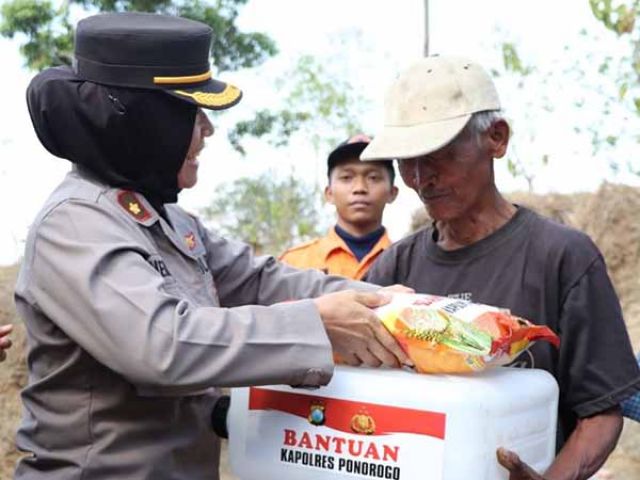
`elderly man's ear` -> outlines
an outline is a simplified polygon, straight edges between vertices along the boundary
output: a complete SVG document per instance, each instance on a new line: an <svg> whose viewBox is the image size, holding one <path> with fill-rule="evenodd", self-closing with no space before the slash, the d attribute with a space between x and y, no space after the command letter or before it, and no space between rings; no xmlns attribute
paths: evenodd
<svg viewBox="0 0 640 480"><path fill-rule="evenodd" d="M493 123L487 132L488 147L493 158L502 158L506 153L509 141L510 133L510 128L508 124L505 120L501 119Z"/></svg>

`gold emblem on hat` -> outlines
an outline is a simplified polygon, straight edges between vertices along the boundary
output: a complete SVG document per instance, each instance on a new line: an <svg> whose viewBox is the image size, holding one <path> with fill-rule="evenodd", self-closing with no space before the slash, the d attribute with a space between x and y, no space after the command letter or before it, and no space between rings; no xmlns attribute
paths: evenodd
<svg viewBox="0 0 640 480"><path fill-rule="evenodd" d="M241 93L239 89L232 85L227 85L223 91L218 93L202 92L188 92L181 90L174 90L174 93L191 98L201 105L213 107L227 105L238 99Z"/></svg>
<svg viewBox="0 0 640 480"><path fill-rule="evenodd" d="M374 433L376 428L375 422L373 418L367 411L363 409L358 413L353 416L350 422L350 426L351 430L357 433L369 435Z"/></svg>

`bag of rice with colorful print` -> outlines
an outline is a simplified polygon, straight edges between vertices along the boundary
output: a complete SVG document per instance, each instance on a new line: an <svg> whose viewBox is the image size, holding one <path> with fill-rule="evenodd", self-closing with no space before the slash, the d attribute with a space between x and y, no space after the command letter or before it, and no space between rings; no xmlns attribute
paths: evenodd
<svg viewBox="0 0 640 480"><path fill-rule="evenodd" d="M376 309L377 315L415 364L416 370L423 373L458 373L476 371L508 364L537 340L548 341L558 348L560 339L550 328L533 324L526 320L510 314L508 310L458 299L422 294L394 294L391 302Z"/></svg>

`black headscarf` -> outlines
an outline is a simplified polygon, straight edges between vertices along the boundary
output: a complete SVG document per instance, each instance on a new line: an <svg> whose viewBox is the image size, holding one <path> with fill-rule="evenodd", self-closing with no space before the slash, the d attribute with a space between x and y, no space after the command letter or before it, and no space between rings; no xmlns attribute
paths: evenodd
<svg viewBox="0 0 640 480"><path fill-rule="evenodd" d="M157 90L114 87L97 84L79 79L69 67L54 67L39 73L31 82L27 90L27 103L34 128L41 142L49 152L87 169L102 181L111 186L136 191L142 194L158 209L163 203L176 203L178 191L177 176L188 151L197 109L194 105Z"/></svg>

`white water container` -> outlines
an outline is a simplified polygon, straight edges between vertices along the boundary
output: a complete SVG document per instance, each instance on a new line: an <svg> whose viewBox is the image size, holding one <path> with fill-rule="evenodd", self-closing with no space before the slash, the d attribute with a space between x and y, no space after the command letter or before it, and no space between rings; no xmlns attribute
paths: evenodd
<svg viewBox="0 0 640 480"><path fill-rule="evenodd" d="M555 455L558 388L554 378L544 370L497 368L479 373L459 375L425 375L403 370L370 369L338 366L329 386L313 390L276 386L232 389L228 419L230 460L233 472L242 480L319 480L364 478L406 480L485 480L508 479L507 472L497 463L495 451L501 446L514 451L536 470L542 472L550 465Z"/></svg>

